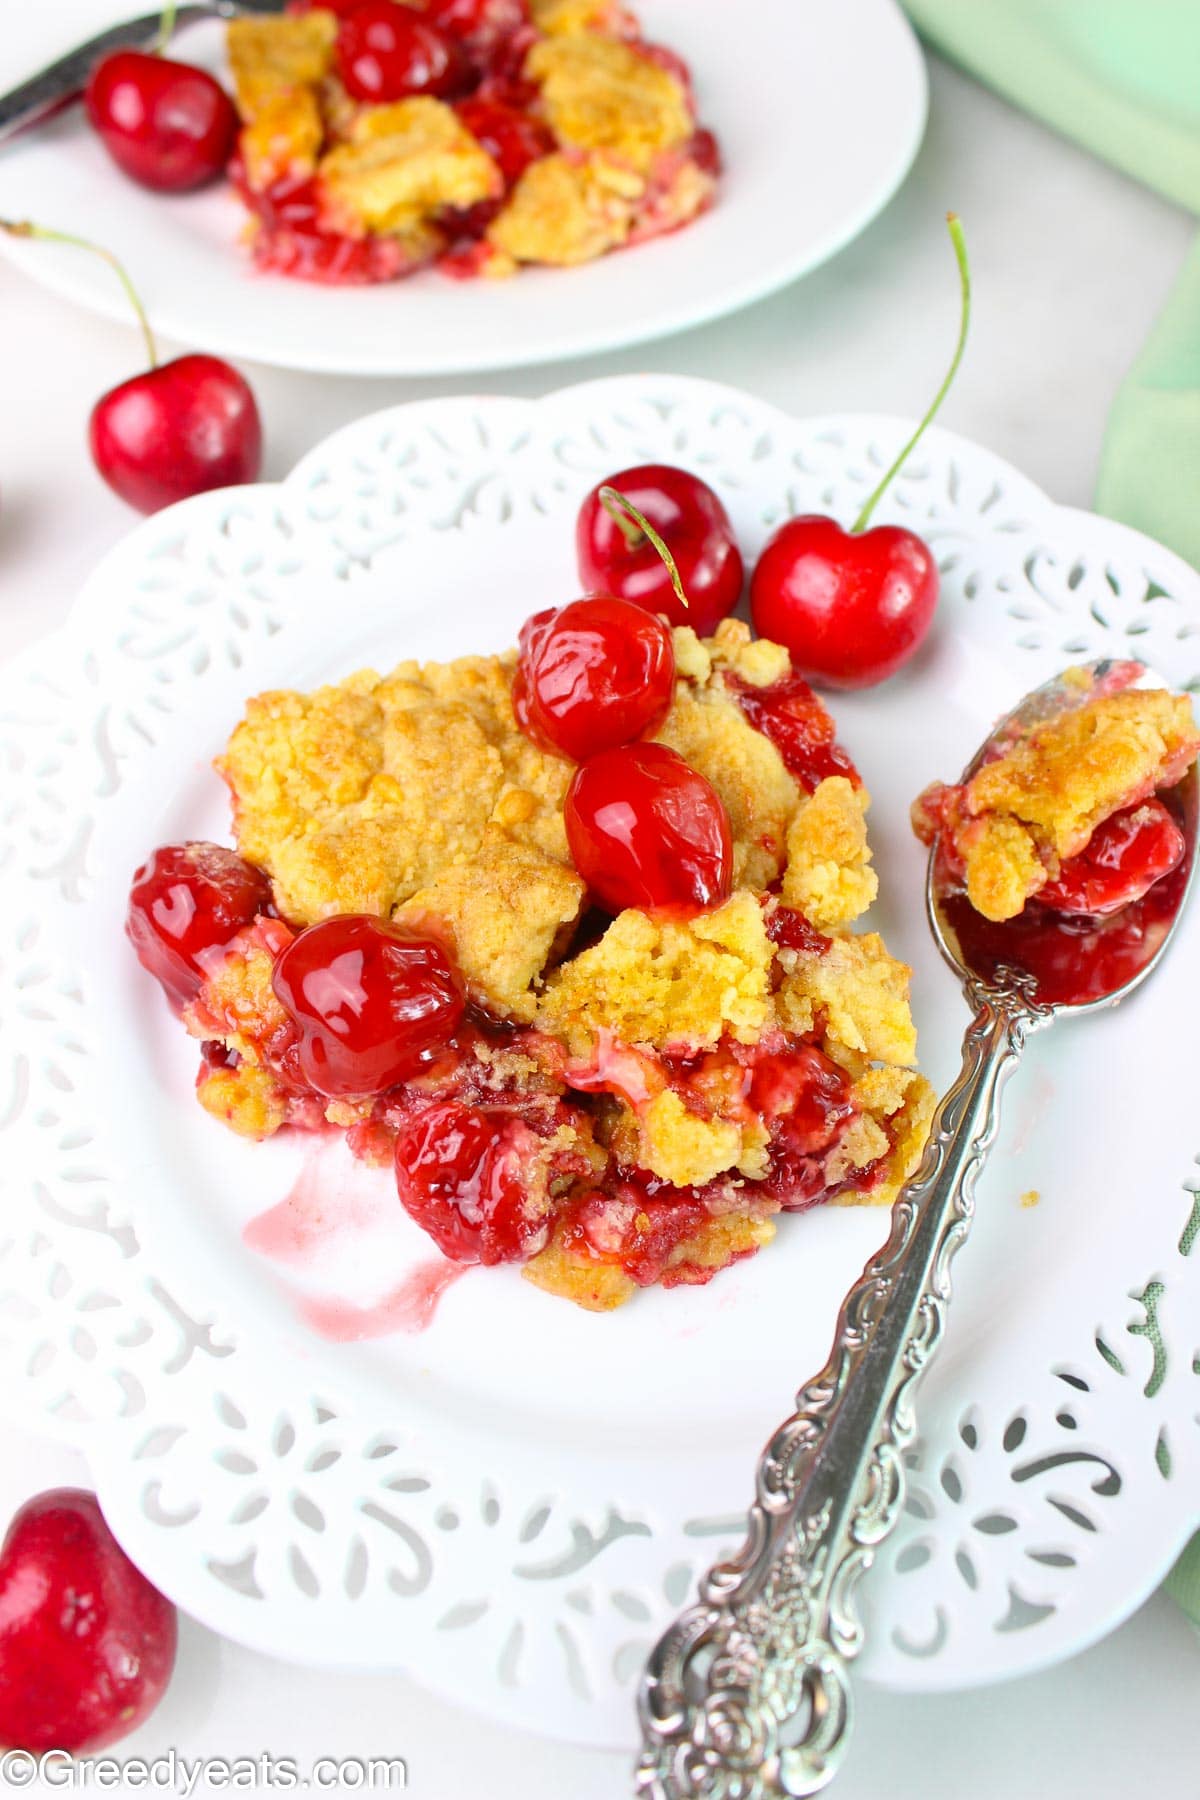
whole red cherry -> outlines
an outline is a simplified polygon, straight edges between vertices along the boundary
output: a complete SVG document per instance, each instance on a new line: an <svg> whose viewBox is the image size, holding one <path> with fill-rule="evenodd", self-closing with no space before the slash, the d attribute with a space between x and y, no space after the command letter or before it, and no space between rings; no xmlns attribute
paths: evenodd
<svg viewBox="0 0 1200 1800"><path fill-rule="evenodd" d="M226 361L206 354L188 354L135 375L102 395L93 408L89 425L89 442L93 460L109 487L130 504L145 514L203 491L255 481L262 465L262 425L253 393L244 378Z"/></svg>
<svg viewBox="0 0 1200 1800"><path fill-rule="evenodd" d="M33 1498L15 1514L0 1552L0 1747L32 1751L92 1751L108 1746L137 1728L155 1710L174 1668L177 1639L176 1609L135 1567L112 1536L92 1493L61 1488Z"/></svg>
<svg viewBox="0 0 1200 1800"><path fill-rule="evenodd" d="M448 1041L463 1016L465 1001L462 979L444 947L430 936L368 916L348 915L320 921L300 933L281 953L271 974L275 994L300 1031L295 1055L305 1082L326 1097L357 1097L378 1094L414 1073Z"/></svg>
<svg viewBox="0 0 1200 1800"><path fill-rule="evenodd" d="M26 222L0 218L0 232L21 238L58 242L88 251L106 261L120 281L138 320L150 368L107 392L96 403L89 419L89 447L98 472L118 495L145 513L202 492L255 480L262 464L262 425L252 389L229 364L213 356L191 353L159 366L155 342L144 307L124 267L110 251L83 238Z"/></svg>
<svg viewBox="0 0 1200 1800"><path fill-rule="evenodd" d="M931 626L940 587L937 566L930 548L913 531L886 524L855 535L844 530L834 519L821 515L807 515L786 521L766 544L751 578L751 613L756 632L787 647L795 668L809 680L828 687L851 689L874 685L897 671L916 651Z"/></svg>
<svg viewBox="0 0 1200 1800"><path fill-rule="evenodd" d="M84 90L88 118L118 167L137 182L156 191L179 192L196 188L220 175L231 157L238 130L238 116L231 100L218 83L203 70L165 57L133 50L119 50L99 59Z"/></svg>
<svg viewBox="0 0 1200 1800"><path fill-rule="evenodd" d="M578 872L601 905L615 914L629 907L701 909L727 900L732 887L732 833L726 808L710 782L669 747L652 743L637 743L601 752L577 769L567 793L563 812L569 846Z"/></svg>
<svg viewBox="0 0 1200 1800"><path fill-rule="evenodd" d="M675 662L671 636L666 624L629 602L608 596L591 596L532 616L521 630L518 666L513 688L514 712L523 730L541 745L580 762L597 752L630 742L658 728L668 712L674 688Z"/></svg>
<svg viewBox="0 0 1200 1800"><path fill-rule="evenodd" d="M544 1207L526 1208L527 1188L521 1170L531 1164L539 1142L528 1126L503 1112L448 1102L428 1108L397 1140L394 1163L398 1194L407 1212L431 1236L445 1255L456 1261L488 1264L525 1259L544 1244L547 1233Z"/></svg>
<svg viewBox="0 0 1200 1800"><path fill-rule="evenodd" d="M160 847L135 873L128 904L126 932L143 967L159 981L171 1002L181 1007L194 997L213 961L240 930L270 908L271 886L263 873L229 849L205 841Z"/></svg>
<svg viewBox="0 0 1200 1800"><path fill-rule="evenodd" d="M914 532L892 524L867 529L874 509L936 415L955 376L965 348L970 316L970 276L961 225L955 214L946 215L960 279L960 327L953 359L928 411L865 502L849 531L826 515L808 514L786 521L768 541L753 572L750 591L751 614L757 632L786 646L797 671L818 684L848 690L873 685L892 675L910 659L928 633L937 604L939 584L937 566L931 548Z"/></svg>
<svg viewBox="0 0 1200 1800"><path fill-rule="evenodd" d="M737 606L744 583L744 565L726 509L714 490L688 470L652 463L624 470L592 488L581 506L576 523L577 563L582 584L588 589L614 594L706 635ZM686 608L679 599L670 572L654 544L633 519L606 508L601 489L613 487L644 515L670 550L687 598Z"/></svg>
<svg viewBox="0 0 1200 1800"><path fill-rule="evenodd" d="M471 84L471 67L461 47L418 12L396 0L365 0L340 23L335 50L338 72L347 91L355 99L371 103L392 102L420 93L445 98L462 91Z"/></svg>

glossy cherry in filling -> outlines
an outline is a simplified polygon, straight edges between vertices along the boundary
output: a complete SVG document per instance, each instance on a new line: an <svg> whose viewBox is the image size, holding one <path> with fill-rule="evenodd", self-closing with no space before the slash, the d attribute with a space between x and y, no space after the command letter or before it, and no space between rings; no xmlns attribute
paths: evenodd
<svg viewBox="0 0 1200 1800"><path fill-rule="evenodd" d="M453 1261L491 1263L524 1260L545 1242L546 1221L527 1205L528 1187L522 1170L531 1163L540 1142L530 1128L506 1112L449 1101L427 1108L397 1139L394 1163L398 1194L407 1212Z"/></svg>
<svg viewBox="0 0 1200 1800"><path fill-rule="evenodd" d="M679 625L687 624L705 636L738 605L744 581L744 565L726 509L714 490L694 474L674 466L653 464L633 467L612 476L589 492L579 511L576 527L576 549L580 579L586 588L620 596ZM670 573L653 542L632 518L612 514L601 497L601 488L611 486L625 496L658 532L673 557L687 598L686 608L677 596Z"/></svg>
<svg viewBox="0 0 1200 1800"><path fill-rule="evenodd" d="M410 1076L447 1043L462 1018L465 1002L462 980L444 947L431 937L366 916L348 915L322 921L305 929L279 956L271 976L275 994L297 1027L296 1062L307 1085L326 1097L357 1097L378 1094Z"/></svg>
<svg viewBox="0 0 1200 1800"><path fill-rule="evenodd" d="M791 775L806 792L811 793L825 778L841 774L858 787L861 779L849 755L837 742L833 718L801 674L792 672L766 687L758 687L735 676L725 675L726 688L733 693L749 722L774 743Z"/></svg>
<svg viewBox="0 0 1200 1800"><path fill-rule="evenodd" d="M1161 801L1151 800L1114 813L1097 828L1083 851L1062 864L1058 876L1039 890L1037 897L1041 904L1057 911L1103 917L1142 897L1157 882L1182 863L1187 845L1181 828Z"/></svg>
<svg viewBox="0 0 1200 1800"><path fill-rule="evenodd" d="M166 193L195 189L220 175L229 161L238 131L238 116L230 98L212 77L201 69L162 56L125 49L102 57L91 73L84 93L88 119L112 158L125 173L145 187Z"/></svg>
<svg viewBox="0 0 1200 1800"><path fill-rule="evenodd" d="M539 744L580 762L599 751L626 744L654 730L666 716L674 689L675 663L671 634L663 622L627 601L609 596L594 596L534 615L522 629L512 703L520 726Z"/></svg>
<svg viewBox="0 0 1200 1800"><path fill-rule="evenodd" d="M670 747L652 743L636 743L598 753L575 772L563 807L567 838L576 868L598 902L614 914L631 907L696 909L717 905L729 897L732 883L732 833L726 808L711 784Z"/></svg>
<svg viewBox="0 0 1200 1800"><path fill-rule="evenodd" d="M471 83L471 68L459 45L417 11L395 0L366 0L342 19L334 52L339 75L351 98L377 105L420 94L444 98L461 92Z"/></svg>
<svg viewBox="0 0 1200 1800"><path fill-rule="evenodd" d="M159 848L135 874L128 903L126 932L143 967L158 980L171 1001L180 1007L195 996L214 957L225 949L237 932L269 909L271 896L267 877L232 851L212 843L194 842Z"/></svg>
<svg viewBox="0 0 1200 1800"><path fill-rule="evenodd" d="M473 58L487 61L505 41L530 24L528 0L426 0L425 12L429 20L442 32L464 44Z"/></svg>
<svg viewBox="0 0 1200 1800"><path fill-rule="evenodd" d="M455 109L461 121L500 168L506 190L512 188L528 166L555 148L555 139L547 127L529 113L496 100L474 96L458 103Z"/></svg>

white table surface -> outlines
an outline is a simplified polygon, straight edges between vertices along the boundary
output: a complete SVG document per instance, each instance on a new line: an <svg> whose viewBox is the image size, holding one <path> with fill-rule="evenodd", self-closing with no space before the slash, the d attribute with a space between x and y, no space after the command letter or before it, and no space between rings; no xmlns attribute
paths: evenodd
<svg viewBox="0 0 1200 1800"><path fill-rule="evenodd" d="M946 359L953 336L955 281L941 215L952 206L964 217L977 287L972 346L943 420L1018 464L1061 502L1089 504L1107 407L1183 261L1193 223L1183 214L1048 133L963 77L934 62L930 129L912 176L884 216L849 250L798 286L731 319L633 352L544 369L439 384L310 376L251 369L268 430L267 477L278 477L327 433L371 409L436 392L487 391L534 395L573 380L653 366L728 380L800 413L844 409L919 412ZM863 1689L857 1738L837 1792L845 1800L1042 1800L1115 1800L1149 1788L1158 1800L1197 1800L1200 1790L1195 1714L1200 1682L1200 1638L1159 1595L1102 1645L1051 1672L986 1691L915 1700ZM630 1790L621 1758L546 1744L475 1721L401 1679L299 1671L235 1647L185 1621L176 1678L157 1715L121 1747L125 1755L238 1758L268 1751L291 1758L404 1756L417 1799L614 1800ZM90 467L83 428L93 398L137 366L135 333L76 312L0 267L0 654L7 654L57 624L89 569L134 520ZM0 67L1 88L114 16L107 0L55 0L55 6L8 2ZM82 1461L56 1446L0 1430L0 1521L28 1494L64 1481L87 1482Z"/></svg>

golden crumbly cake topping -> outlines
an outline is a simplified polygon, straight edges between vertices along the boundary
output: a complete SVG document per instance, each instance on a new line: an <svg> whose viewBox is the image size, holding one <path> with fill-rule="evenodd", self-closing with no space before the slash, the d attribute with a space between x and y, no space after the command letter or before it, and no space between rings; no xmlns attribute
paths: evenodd
<svg viewBox="0 0 1200 1800"><path fill-rule="evenodd" d="M770 1006L769 975L775 949L766 935L762 909L754 895L742 890L722 906L685 921L660 920L632 908L618 916L595 945L576 956L550 977L537 1015L541 1026L564 1039L576 1055L587 1055L602 1030L627 1045L712 1047L724 1032L748 1042L757 1038L767 1020Z"/></svg>
<svg viewBox="0 0 1200 1800"><path fill-rule="evenodd" d="M859 1058L906 1066L915 1061L916 1039L908 998L912 969L889 954L880 935L874 932L833 938L822 952L780 949L779 961L787 972L777 997L780 1020L790 1031L805 1033L823 1025L826 1052L845 1066L855 1068Z"/></svg>
<svg viewBox="0 0 1200 1800"><path fill-rule="evenodd" d="M587 151L604 150L619 155L637 169L648 169L657 155L686 141L693 134L694 124L689 100L677 76L640 51L616 39L587 31L544 39L533 46L526 59L523 73L540 87L540 109L562 145Z"/></svg>
<svg viewBox="0 0 1200 1800"><path fill-rule="evenodd" d="M325 134L325 125L315 91L307 87L267 95L256 109L253 120L243 129L239 142L247 177L252 187L263 189L282 179L297 179L311 174L316 167Z"/></svg>
<svg viewBox="0 0 1200 1800"><path fill-rule="evenodd" d="M336 16L321 9L298 15L234 18L227 27L227 47L238 109L243 119L252 122L267 103L301 88L315 87L330 72L338 23Z"/></svg>
<svg viewBox="0 0 1200 1800"><path fill-rule="evenodd" d="M556 945L566 937L578 917L586 890L574 870L549 857L535 846L512 841L500 828L489 824L470 862L452 862L396 911L397 919L418 921L424 918L447 930L459 965L476 985L481 1000L526 1023L533 1018L536 1003L532 992Z"/></svg>
<svg viewBox="0 0 1200 1800"><path fill-rule="evenodd" d="M870 799L864 787L855 788L846 777L836 776L823 779L811 796L802 798L787 834L787 864L781 891L784 903L799 910L821 931L845 925L867 910L876 896L879 881L870 866L871 854L867 839L866 816Z"/></svg>
<svg viewBox="0 0 1200 1800"><path fill-rule="evenodd" d="M627 242L638 203L645 191L645 179L619 159L599 151L589 155L554 153L534 162L523 173L502 209L487 230L487 242L512 263L535 263L566 267L589 261Z"/></svg>
<svg viewBox="0 0 1200 1800"><path fill-rule="evenodd" d="M1195 756L1200 740L1189 698L1162 690L1128 688L1072 709L1021 737L1005 755L981 768L961 791L960 818L952 827L955 846L963 863L968 896L978 912L995 921L1010 919L1057 873L1061 862L1082 850L1098 826L1113 813L1177 782ZM918 800L913 817L927 836Z"/></svg>
<svg viewBox="0 0 1200 1800"><path fill-rule="evenodd" d="M320 182L329 220L337 229L394 232L412 228L426 216L447 207L464 208L502 194L504 181L496 164L446 103L419 95L390 105L365 108L351 125L349 140L328 153L320 164Z"/></svg>

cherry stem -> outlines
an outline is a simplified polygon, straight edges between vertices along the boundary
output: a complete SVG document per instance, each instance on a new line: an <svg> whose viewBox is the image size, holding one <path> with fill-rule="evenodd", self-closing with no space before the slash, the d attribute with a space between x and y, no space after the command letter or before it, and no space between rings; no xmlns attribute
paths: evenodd
<svg viewBox="0 0 1200 1800"><path fill-rule="evenodd" d="M79 236L40 226L28 221L12 221L0 217L0 231L14 237L59 243L87 250L107 262L119 279L132 306L144 339L150 368L158 367L157 348L143 304L124 266L114 254L102 246Z"/></svg>
<svg viewBox="0 0 1200 1800"><path fill-rule="evenodd" d="M164 55L169 47L175 30L178 0L166 0L161 17L158 35L154 48L155 54Z"/></svg>
<svg viewBox="0 0 1200 1800"><path fill-rule="evenodd" d="M675 593L684 608L688 608L689 602L673 555L659 533L641 511L616 488L606 484L599 489L599 499L624 536L631 550L638 548L644 539L650 542L665 565Z"/></svg>
<svg viewBox="0 0 1200 1800"><path fill-rule="evenodd" d="M961 301L960 327L955 351L947 372L929 408L915 430L866 501L850 529L853 535L864 531L877 504L936 416L954 380L961 362L967 339L971 308L971 284L967 251L960 219L952 212L947 214L946 220L959 272Z"/></svg>

